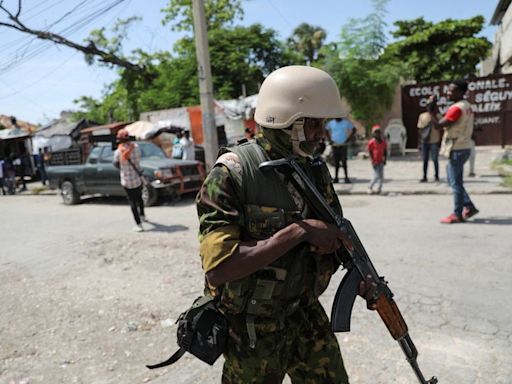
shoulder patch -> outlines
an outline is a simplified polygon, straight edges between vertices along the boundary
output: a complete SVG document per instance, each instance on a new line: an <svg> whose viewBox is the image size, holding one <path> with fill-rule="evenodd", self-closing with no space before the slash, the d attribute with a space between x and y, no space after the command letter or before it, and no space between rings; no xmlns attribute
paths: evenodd
<svg viewBox="0 0 512 384"><path fill-rule="evenodd" d="M216 164L221 164L226 166L230 171L239 176L242 176L242 169L240 161L238 155L232 152L228 152L223 154L217 159Z"/></svg>

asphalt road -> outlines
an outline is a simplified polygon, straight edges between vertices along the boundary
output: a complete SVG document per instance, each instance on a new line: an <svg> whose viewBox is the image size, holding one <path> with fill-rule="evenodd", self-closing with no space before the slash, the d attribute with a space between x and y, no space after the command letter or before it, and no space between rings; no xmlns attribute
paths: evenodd
<svg viewBox="0 0 512 384"><path fill-rule="evenodd" d="M175 348L174 339L175 327L167 325L200 293L203 279L197 254L197 221L193 200L189 198L175 205L149 208L147 214L151 221L144 233L131 233L131 212L123 199L92 198L77 206L69 207L62 205L58 196L0 196L0 317L0 383L18 383L24 380L31 383L220 383L221 360L212 368L187 356L173 367L150 373L142 365L167 357ZM418 361L426 377L437 375L440 383L510 384L512 375L512 310L510 303L512 260L512 200L509 195L478 195L474 200L481 213L468 223L449 226L439 224L437 220L451 211L451 196L415 195L411 196L341 196L345 216L351 220L380 274L388 280L420 354ZM397 343L393 341L376 313L367 311L363 302L359 299L354 307L351 333L338 335L352 384L416 383L415 379ZM344 273L338 271L322 300L329 313L334 293Z"/></svg>

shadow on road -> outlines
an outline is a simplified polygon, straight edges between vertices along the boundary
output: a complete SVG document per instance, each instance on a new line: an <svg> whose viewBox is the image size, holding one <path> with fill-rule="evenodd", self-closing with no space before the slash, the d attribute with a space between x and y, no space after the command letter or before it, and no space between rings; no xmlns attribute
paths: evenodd
<svg viewBox="0 0 512 384"><path fill-rule="evenodd" d="M146 222L152 226L153 227L149 229L145 229L145 232L162 232L169 233L181 231L185 231L189 230L189 227L182 225L166 225L160 224L149 220Z"/></svg>
<svg viewBox="0 0 512 384"><path fill-rule="evenodd" d="M128 205L128 203L126 197L112 196L103 196L100 195L96 196L90 196L82 197L80 201L80 204L84 204L107 205Z"/></svg>
<svg viewBox="0 0 512 384"><path fill-rule="evenodd" d="M90 196L82 197L80 204L95 205L129 205L129 204L125 196L108 196L96 195L94 196ZM195 203L195 194L187 194L181 196L178 200L174 200L170 197L163 197L159 198L158 202L154 207L163 206L187 206Z"/></svg>
<svg viewBox="0 0 512 384"><path fill-rule="evenodd" d="M499 225L512 225L512 218L510 217L493 217L485 218L479 217L481 218L475 218L475 219L471 221L467 221L466 223L471 224L478 224Z"/></svg>
<svg viewBox="0 0 512 384"><path fill-rule="evenodd" d="M335 187L337 185L344 186L348 188L349 187L353 184L368 184L370 181L370 179L364 178L349 177L351 182L349 183L345 183L343 177L342 177L338 180L340 180L338 183L334 183Z"/></svg>

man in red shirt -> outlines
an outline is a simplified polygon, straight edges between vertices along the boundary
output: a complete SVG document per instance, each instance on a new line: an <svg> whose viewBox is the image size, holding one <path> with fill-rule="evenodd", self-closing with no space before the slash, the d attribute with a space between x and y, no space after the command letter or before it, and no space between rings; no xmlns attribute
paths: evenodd
<svg viewBox="0 0 512 384"><path fill-rule="evenodd" d="M368 194L373 194L373 187L377 182L377 188L376 193L379 194L381 193L383 181L384 179L383 175L384 167L386 163L386 153L387 145L386 141L382 138L381 129L380 125L375 125L372 129L373 138L369 142L367 147L371 160L374 171L374 176L369 185L368 190Z"/></svg>
<svg viewBox="0 0 512 384"><path fill-rule="evenodd" d="M443 117L441 117L433 96L429 99L429 110L434 126L438 129L444 128L444 133L442 141L440 153L448 157L449 161L447 167L447 171L448 181L452 189L454 200L454 212L445 218L441 219L441 223L449 224L454 223L459 223L475 215L479 212L471 200L463 185L463 171L464 163L469 159L471 151L471 138L473 131L474 114L470 103L464 97L468 87L467 83L463 81L453 81L448 88L448 99L455 102L447 111Z"/></svg>

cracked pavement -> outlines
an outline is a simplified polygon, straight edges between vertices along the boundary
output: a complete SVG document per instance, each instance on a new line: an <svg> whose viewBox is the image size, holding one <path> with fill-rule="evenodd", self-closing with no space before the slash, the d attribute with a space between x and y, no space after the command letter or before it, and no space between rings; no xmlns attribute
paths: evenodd
<svg viewBox="0 0 512 384"><path fill-rule="evenodd" d="M124 199L91 198L74 207L63 206L58 196L13 196L0 199L1 220L0 225L0 305L0 383L113 383L220 383L222 358L212 368L186 354L175 366L149 372L143 365L168 357L176 348L174 319L201 293L203 278L197 253L197 221L193 199L186 199L175 206L149 207L147 215L154 224L148 224L148 232L131 234L130 210ZM512 375L512 310L510 303L512 260L512 200L509 195L475 195L474 200L481 213L465 224L442 225L437 221L451 211L452 201L449 195L377 196L343 196L341 200L346 217L351 220L378 272L386 278L409 328L411 336L419 352L418 363L427 379L436 374L440 384L510 384ZM351 332L338 335L351 384L408 384L417 382L397 342L392 339L376 312L367 311L364 301L357 299L354 307ZM335 292L344 272L338 271L321 300L329 314Z"/></svg>

